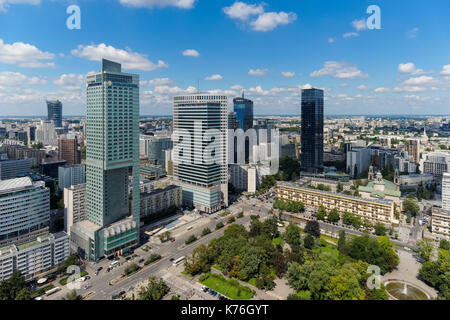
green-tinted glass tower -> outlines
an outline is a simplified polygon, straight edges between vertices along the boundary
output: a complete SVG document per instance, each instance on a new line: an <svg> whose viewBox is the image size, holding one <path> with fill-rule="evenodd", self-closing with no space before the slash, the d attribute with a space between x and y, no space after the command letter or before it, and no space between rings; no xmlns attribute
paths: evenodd
<svg viewBox="0 0 450 320"><path fill-rule="evenodd" d="M82 248L86 257L95 260L105 257L121 254L135 246L139 239L139 84L139 76L121 72L121 65L117 63L103 59L102 64L102 70L96 73L92 73L87 76L86 131L86 220L80 223L80 232L75 228L75 235L71 236L73 242L77 243L77 247ZM132 182L131 195L128 187Z"/></svg>

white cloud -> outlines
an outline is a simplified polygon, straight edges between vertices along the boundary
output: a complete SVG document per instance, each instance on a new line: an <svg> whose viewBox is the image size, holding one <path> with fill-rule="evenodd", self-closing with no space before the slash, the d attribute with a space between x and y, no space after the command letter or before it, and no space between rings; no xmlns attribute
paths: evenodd
<svg viewBox="0 0 450 320"><path fill-rule="evenodd" d="M3 39L0 39L0 63L12 64L27 68L34 68L53 67L55 63L51 62L44 62L41 60L50 60L54 58L54 53L44 52L40 50L36 47L32 45L21 42L17 42L10 44L4 43Z"/></svg>
<svg viewBox="0 0 450 320"><path fill-rule="evenodd" d="M335 41L335 39L333 38L329 38L328 41L328 43L334 43Z"/></svg>
<svg viewBox="0 0 450 320"><path fill-rule="evenodd" d="M421 69L417 69L414 63L409 62L407 63L400 63L398 67L398 71L401 73L414 74L412 75L422 74L424 71Z"/></svg>
<svg viewBox="0 0 450 320"><path fill-rule="evenodd" d="M449 65L444 65L443 68L443 70L439 73L445 75L450 75L450 63Z"/></svg>
<svg viewBox="0 0 450 320"><path fill-rule="evenodd" d="M287 13L282 11L280 12L264 12L264 3L259 5L253 4L247 4L240 1L236 1L231 6L223 8L224 12L229 18L239 20L243 22L247 22L251 17L258 16L253 20L249 23L253 31L270 31L274 29L280 25L286 25L291 23L297 20L297 15L292 12Z"/></svg>
<svg viewBox="0 0 450 320"><path fill-rule="evenodd" d="M186 94L193 93L197 92L197 88L190 86L185 89L182 89L176 86L175 87L163 86L156 86L154 90L155 93L162 94L175 95L182 94Z"/></svg>
<svg viewBox="0 0 450 320"><path fill-rule="evenodd" d="M367 29L366 20L363 18L359 20L355 20L351 23L354 28L358 31L365 30Z"/></svg>
<svg viewBox="0 0 450 320"><path fill-rule="evenodd" d="M419 33L419 28L416 27L412 29L408 32L408 38L412 39L415 38L416 38L418 31Z"/></svg>
<svg viewBox="0 0 450 320"><path fill-rule="evenodd" d="M7 10L10 4L27 4L36 5L40 4L40 0L0 0L0 12L7 12Z"/></svg>
<svg viewBox="0 0 450 320"><path fill-rule="evenodd" d="M156 64L147 59L146 55L134 52L127 48L127 50L119 49L107 45L103 43L96 45L92 44L86 46L80 45L75 49L71 51L72 55L94 61L100 61L104 58L121 63L123 68L126 69L150 71L160 68L167 68L168 66L164 61L160 60Z"/></svg>
<svg viewBox="0 0 450 320"><path fill-rule="evenodd" d="M369 76L364 73L355 66L346 62L328 61L324 63L324 67L317 71L312 72L310 75L312 77L327 76L331 76L335 78L344 79L366 78Z"/></svg>
<svg viewBox="0 0 450 320"><path fill-rule="evenodd" d="M280 73L284 76L282 77L291 78L295 76L295 73L293 72L282 72Z"/></svg>
<svg viewBox="0 0 450 320"><path fill-rule="evenodd" d="M248 73L249 75L256 76L263 76L267 74L268 73L268 69L250 69Z"/></svg>
<svg viewBox="0 0 450 320"><path fill-rule="evenodd" d="M168 78L157 78L147 81L144 80L140 81L140 85L143 86L160 86L173 84L173 80L172 80Z"/></svg>
<svg viewBox="0 0 450 320"><path fill-rule="evenodd" d="M281 12L278 13L274 12L267 12L258 16L256 20L251 22L252 29L256 31L270 31L274 29L280 25L286 25L291 23L297 20L297 14L290 12L291 13Z"/></svg>
<svg viewBox="0 0 450 320"><path fill-rule="evenodd" d="M358 90L365 90L370 89L366 86L364 85L360 85L356 87Z"/></svg>
<svg viewBox="0 0 450 320"><path fill-rule="evenodd" d="M182 52L183 56L199 57L200 56L199 52L193 49L187 49Z"/></svg>
<svg viewBox="0 0 450 320"><path fill-rule="evenodd" d="M395 93L396 92L420 92L428 90L424 87L416 86L402 86L394 88Z"/></svg>
<svg viewBox="0 0 450 320"><path fill-rule="evenodd" d="M379 93L389 92L390 90L389 88L379 87L381 88L376 88L374 91L374 92Z"/></svg>
<svg viewBox="0 0 450 320"><path fill-rule="evenodd" d="M343 34L343 38L345 38L356 37L360 35L356 32L350 32Z"/></svg>
<svg viewBox="0 0 450 320"><path fill-rule="evenodd" d="M264 11L263 5L247 4L243 2L237 1L234 4L229 7L227 7L223 8L224 13L230 18L234 19L238 19L243 21L247 20L250 16L262 14Z"/></svg>
<svg viewBox="0 0 450 320"><path fill-rule="evenodd" d="M30 77L18 72L14 72L4 71L5 72L0 72L0 85L2 86L9 87L27 85L44 85L48 82L46 80L36 77Z"/></svg>
<svg viewBox="0 0 450 320"><path fill-rule="evenodd" d="M346 83L342 83L338 86L343 87L347 87L350 86Z"/></svg>
<svg viewBox="0 0 450 320"><path fill-rule="evenodd" d="M223 78L222 76L218 74L213 74L215 75L212 75L208 77L205 78L205 80L211 81L222 80Z"/></svg>
<svg viewBox="0 0 450 320"><path fill-rule="evenodd" d="M68 90L76 90L81 89L84 83L84 79L83 75L77 74L62 74L58 79L54 81L54 84Z"/></svg>
<svg viewBox="0 0 450 320"><path fill-rule="evenodd" d="M433 77L427 76L421 76L419 77L414 77L410 78L403 83L406 85L420 85L429 84L435 82L435 80Z"/></svg>
<svg viewBox="0 0 450 320"><path fill-rule="evenodd" d="M240 85L234 85L229 88L233 90L241 91L245 88L244 87Z"/></svg>
<svg viewBox="0 0 450 320"><path fill-rule="evenodd" d="M157 7L175 7L183 9L190 9L194 7L195 0L120 0L120 3L127 6L136 7L152 8Z"/></svg>

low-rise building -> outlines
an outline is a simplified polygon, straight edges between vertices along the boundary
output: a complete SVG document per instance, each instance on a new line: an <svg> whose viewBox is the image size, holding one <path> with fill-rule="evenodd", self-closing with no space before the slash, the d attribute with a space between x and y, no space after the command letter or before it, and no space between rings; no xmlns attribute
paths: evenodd
<svg viewBox="0 0 450 320"><path fill-rule="evenodd" d="M32 162L31 159L21 159L17 160L0 160L0 180L5 180L17 178L18 176L23 175L29 174L31 171L31 166Z"/></svg>
<svg viewBox="0 0 450 320"><path fill-rule="evenodd" d="M282 200L302 202L308 207L318 209L322 204L328 211L334 209L338 210L340 214L347 212L359 217L363 220L366 219L374 223L380 222L390 226L394 221L394 202L387 199L367 199L330 192L313 189L286 182L279 182L277 188L277 197Z"/></svg>
<svg viewBox="0 0 450 320"><path fill-rule="evenodd" d="M450 241L450 211L442 208L436 207L432 207L432 220L431 224L432 226L432 235L435 241L439 241L443 239Z"/></svg>
<svg viewBox="0 0 450 320"><path fill-rule="evenodd" d="M69 242L69 236L64 232L42 235L31 241L20 244L14 244L0 248L0 280L8 280L14 271L19 271L27 280L38 277L42 273L51 269L63 263L68 258L70 253Z"/></svg>

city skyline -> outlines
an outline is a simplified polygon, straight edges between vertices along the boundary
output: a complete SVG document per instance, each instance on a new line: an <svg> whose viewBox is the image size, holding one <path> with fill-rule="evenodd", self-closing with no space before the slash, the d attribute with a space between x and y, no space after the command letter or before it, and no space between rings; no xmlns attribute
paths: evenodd
<svg viewBox="0 0 450 320"><path fill-rule="evenodd" d="M200 90L227 95L229 99L240 96L242 91L255 103L255 115L271 115L276 108L280 115L300 115L300 88L310 87L325 88L326 115L367 114L422 114L445 114L449 105L450 62L447 19L448 1L438 1L431 9L421 2L381 1L377 3L381 11L381 30L369 30L366 25L368 1L321 5L293 1L274 2L205 1L165 2L121 0L108 2L108 17L112 23L104 24L102 19L96 19L99 10L104 10L104 1L78 1L81 12L81 30L69 30L66 26L66 9L70 2L38 1L22 1L21 5L8 1L0 1L0 30L11 30L0 35L0 106L2 116L45 115L45 99L60 99L63 104L63 115L85 115L85 90L83 86L85 75L96 70L96 64L103 58L112 59L123 64L124 70L141 73L141 115L170 115L172 96L182 94L195 93L200 83ZM124 25L119 24L122 13L134 23ZM64 37L64 42L52 41ZM236 50L240 45L244 50Z"/></svg>

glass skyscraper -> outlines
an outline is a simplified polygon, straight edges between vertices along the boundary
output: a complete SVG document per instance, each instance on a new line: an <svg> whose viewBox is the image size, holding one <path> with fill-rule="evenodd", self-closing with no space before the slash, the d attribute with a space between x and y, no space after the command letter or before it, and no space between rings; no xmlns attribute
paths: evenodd
<svg viewBox="0 0 450 320"><path fill-rule="evenodd" d="M62 103L58 100L50 100L52 101L47 101L48 119L49 121L53 121L54 123L54 127L62 127Z"/></svg>
<svg viewBox="0 0 450 320"><path fill-rule="evenodd" d="M313 172L318 172L322 170L323 166L323 128L324 94L324 90L312 88L312 89L302 89L301 116L301 166L304 171Z"/></svg>
<svg viewBox="0 0 450 320"><path fill-rule="evenodd" d="M103 257L119 255L137 245L139 238L139 92L139 75L122 73L120 64L103 59L101 71L87 76L86 151L86 220L74 225L71 232L72 241L83 249L85 256L92 260L97 260ZM131 201L129 198L129 176L132 176L132 188Z"/></svg>
<svg viewBox="0 0 450 320"><path fill-rule="evenodd" d="M253 122L254 118L253 111L253 101L244 98L244 94L243 93L242 97L238 97L234 99L233 98L234 109L233 109L236 114L236 119L239 123L239 128L243 129L245 131L253 127Z"/></svg>
<svg viewBox="0 0 450 320"><path fill-rule="evenodd" d="M174 165L174 178L182 185L183 201L186 205L192 206L204 212L211 213L221 209L224 204L228 206L228 177L227 154L228 106L227 96L204 93L174 97L173 121L174 141L173 157ZM208 153L219 160L209 164L205 157ZM208 131L215 131L214 136L208 136ZM208 152L209 148L215 151Z"/></svg>

